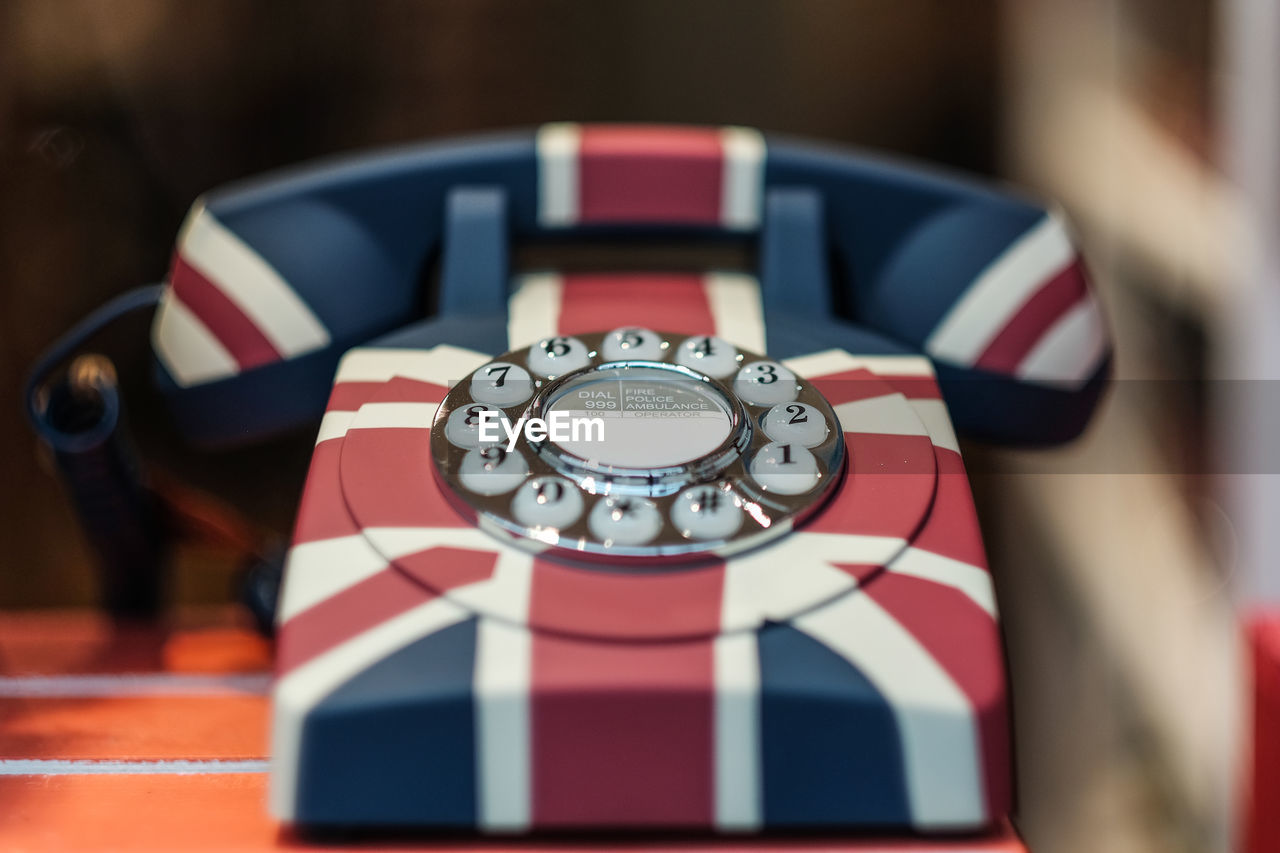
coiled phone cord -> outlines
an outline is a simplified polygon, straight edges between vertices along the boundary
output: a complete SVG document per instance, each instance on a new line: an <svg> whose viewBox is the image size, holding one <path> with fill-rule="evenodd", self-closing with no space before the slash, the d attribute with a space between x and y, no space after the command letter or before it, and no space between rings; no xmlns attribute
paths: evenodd
<svg viewBox="0 0 1280 853"><path fill-rule="evenodd" d="M112 363L103 356L93 354L76 357L66 372L54 378L57 371L103 329L127 315L157 307L165 285L150 285L127 291L98 308L60 337L35 363L24 387L24 406L28 420L47 448L97 559L104 606L114 617L151 618L160 610L163 566L174 544L183 540L201 541L233 552L250 566L241 583L240 594L263 631L270 631L280 574L280 560L263 543L263 538L241 516L214 498L158 475L146 476L126 427L124 408Z"/></svg>

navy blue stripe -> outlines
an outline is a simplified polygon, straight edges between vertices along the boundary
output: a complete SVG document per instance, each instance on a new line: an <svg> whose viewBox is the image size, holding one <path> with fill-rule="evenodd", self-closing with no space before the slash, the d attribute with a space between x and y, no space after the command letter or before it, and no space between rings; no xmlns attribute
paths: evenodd
<svg viewBox="0 0 1280 853"><path fill-rule="evenodd" d="M906 825L911 822L899 735L891 706L860 671L826 647L791 626L775 624L760 632L763 811L767 827L831 825Z"/></svg>
<svg viewBox="0 0 1280 853"><path fill-rule="evenodd" d="M399 825L474 826L477 819L472 683L476 638L476 619L470 619L420 639L366 669L326 697L309 715L303 727L296 820L309 825Z"/></svg>

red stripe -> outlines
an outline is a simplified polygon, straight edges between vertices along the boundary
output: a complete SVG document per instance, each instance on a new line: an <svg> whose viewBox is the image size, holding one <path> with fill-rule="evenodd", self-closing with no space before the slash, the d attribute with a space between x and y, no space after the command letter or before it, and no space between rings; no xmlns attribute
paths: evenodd
<svg viewBox="0 0 1280 853"><path fill-rule="evenodd" d="M279 635L276 667L278 675L282 675L361 633L438 596L396 570L384 570L299 613L282 626Z"/></svg>
<svg viewBox="0 0 1280 853"><path fill-rule="evenodd" d="M588 643L538 632L533 633L531 706L532 816L536 827L611 826L711 826L714 818L714 682L711 640L679 643Z"/></svg>
<svg viewBox="0 0 1280 853"><path fill-rule="evenodd" d="M333 387L326 411L355 411L367 402L442 402L447 392L447 388L433 383L401 377L383 381L340 381Z"/></svg>
<svg viewBox="0 0 1280 853"><path fill-rule="evenodd" d="M636 273L632 274L566 274L563 278L563 293L557 332L568 335L604 331L624 326L635 326L677 334L715 334L715 324L701 275L681 273Z"/></svg>
<svg viewBox="0 0 1280 853"><path fill-rule="evenodd" d="M703 128L665 128L634 126L585 126L581 130L579 160L579 217L581 223L656 223L720 225L724 155L719 131Z"/></svg>
<svg viewBox="0 0 1280 853"><path fill-rule="evenodd" d="M417 428L351 429L344 438L340 464L342 494L352 515L361 527L407 526L458 527L470 525L454 508L437 484L430 449L430 430Z"/></svg>
<svg viewBox="0 0 1280 853"><path fill-rule="evenodd" d="M885 396L894 392L884 378L865 369L859 368L816 377L808 377L810 382L816 387L833 407L846 403Z"/></svg>
<svg viewBox="0 0 1280 853"><path fill-rule="evenodd" d="M409 555L395 558L395 567L439 594L454 588L490 579L496 566L498 555L494 550L479 550L446 546L435 546Z"/></svg>
<svg viewBox="0 0 1280 853"><path fill-rule="evenodd" d="M928 580L885 572L866 585L863 589L908 631L946 671L966 695L973 707L981 746L987 813L993 819L1006 815L1012 805L1011 758L1008 737L1008 711L999 630L996 621L960 591Z"/></svg>
<svg viewBox="0 0 1280 853"><path fill-rule="evenodd" d="M280 360L282 355L247 315L209 279L189 264L180 254L174 256L169 279L172 291L203 323L243 370Z"/></svg>
<svg viewBox="0 0 1280 853"><path fill-rule="evenodd" d="M941 399L942 395L937 383L933 376L883 375L881 377L889 386L909 399Z"/></svg>
<svg viewBox="0 0 1280 853"><path fill-rule="evenodd" d="M1087 296L1087 280L1083 266L1078 257L1044 283L1018 310L978 357L975 366L997 372L1013 372L1049 328L1062 317L1065 312Z"/></svg>
<svg viewBox="0 0 1280 853"><path fill-rule="evenodd" d="M849 457L849 468L844 482L828 505L805 527L806 531L910 538L924 517L934 494L936 466L929 437L855 433L846 433L846 446Z"/></svg>
<svg viewBox="0 0 1280 853"><path fill-rule="evenodd" d="M934 447L938 469L936 494L929 517L913 541L913 546L976 566L988 567L976 510L961 455L952 450Z"/></svg>
<svg viewBox="0 0 1280 853"><path fill-rule="evenodd" d="M724 570L723 564L684 570L633 574L576 568L536 558L534 565L530 597L529 624L536 628L580 635L626 639L671 639L715 634L719 632Z"/></svg>
<svg viewBox="0 0 1280 853"><path fill-rule="evenodd" d="M343 498L339 467L344 439L336 438L320 442L314 450L299 508L293 538L295 544L355 534L359 532Z"/></svg>

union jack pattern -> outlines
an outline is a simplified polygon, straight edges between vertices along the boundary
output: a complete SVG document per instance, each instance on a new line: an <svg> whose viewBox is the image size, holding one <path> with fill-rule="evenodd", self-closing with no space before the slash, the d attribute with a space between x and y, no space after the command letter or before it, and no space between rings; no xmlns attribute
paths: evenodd
<svg viewBox="0 0 1280 853"><path fill-rule="evenodd" d="M427 441L433 416L448 387L493 356L441 344L428 350L359 348L344 357L319 434L288 563L281 610L273 742L272 807L277 816L302 822L473 826L495 831L600 826L700 827L739 831L781 826L892 825L936 830L994 826L1009 811L1010 795L1005 688L994 598L959 450L927 358L910 356L862 356L832 349L784 361L823 391L840 418L851 460L846 480L828 506L805 526L765 547L712 565L644 575L590 570L553 562L467 524L450 508L432 473ZM643 325L671 332L714 333L759 350L765 331L754 280L742 275L540 275L526 278L512 295L508 335L513 349L543 336Z"/></svg>

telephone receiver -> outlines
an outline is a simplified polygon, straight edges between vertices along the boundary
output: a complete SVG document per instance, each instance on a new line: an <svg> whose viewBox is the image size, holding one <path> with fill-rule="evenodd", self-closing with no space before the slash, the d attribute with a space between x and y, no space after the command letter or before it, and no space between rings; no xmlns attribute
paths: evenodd
<svg viewBox="0 0 1280 853"><path fill-rule="evenodd" d="M399 331L421 344L457 343L501 353L513 347L508 322L512 243L656 237L671 241L721 239L754 246L768 353L777 359L832 348L871 354L924 354L931 358L957 430L976 439L1039 445L1070 440L1082 430L1102 390L1110 361L1105 322L1065 223L1058 213L962 179L744 128L551 124L532 130L450 140L314 165L213 191L196 203L182 228L153 330L158 378L187 437L205 446L242 443L315 421L323 410L338 359L350 348ZM439 266L438 286L429 286L433 266Z"/></svg>

